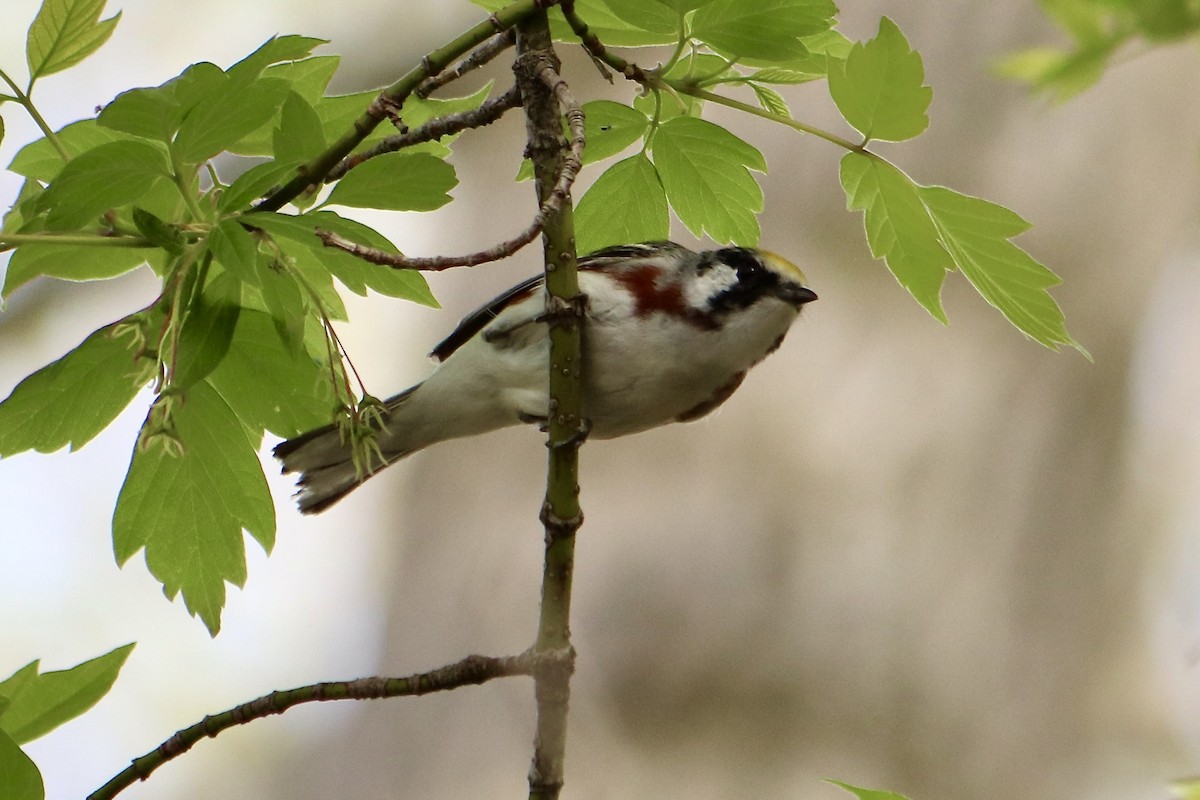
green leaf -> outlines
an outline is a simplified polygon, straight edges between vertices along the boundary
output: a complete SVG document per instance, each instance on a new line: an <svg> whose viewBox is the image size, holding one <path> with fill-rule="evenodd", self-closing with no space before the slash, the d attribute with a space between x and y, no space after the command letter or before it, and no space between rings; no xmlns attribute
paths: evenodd
<svg viewBox="0 0 1200 800"><path fill-rule="evenodd" d="M240 296L240 283L233 275L225 274L215 279L198 295L185 316L179 338L178 352L175 370L171 377L171 386L176 389L186 389L212 372L227 355L241 309Z"/></svg>
<svg viewBox="0 0 1200 800"><path fill-rule="evenodd" d="M943 323L948 322L939 297L946 270L953 269L953 262L939 240L939 234L931 219L916 185L901 171L880 159L857 153L848 153L841 161L840 179L846 194L849 210L863 210L868 243L874 258L884 258L889 269L897 279L930 314Z"/></svg>
<svg viewBox="0 0 1200 800"><path fill-rule="evenodd" d="M207 244L211 253L218 263L232 275L245 283L255 286L260 284L259 274L256 266L257 258L257 244L252 236L239 221L228 219L219 224L209 237Z"/></svg>
<svg viewBox="0 0 1200 800"><path fill-rule="evenodd" d="M180 255L185 248L186 244L179 230L152 213L140 207L134 206L132 216L136 228L143 236L167 252L173 255Z"/></svg>
<svg viewBox="0 0 1200 800"><path fill-rule="evenodd" d="M264 77L281 78L288 82L292 90L299 94L312 105L316 105L324 96L326 88L340 64L340 56L334 55L309 57L301 60L275 64L263 71Z"/></svg>
<svg viewBox="0 0 1200 800"><path fill-rule="evenodd" d="M982 296L1020 330L1043 345L1057 350L1060 345L1068 345L1086 353L1067 333L1062 312L1046 290L1061 282L1059 277L1008 240L1030 228L1030 224L1005 207L942 187L921 187L919 193L939 234L942 243L964 275Z"/></svg>
<svg viewBox="0 0 1200 800"><path fill-rule="evenodd" d="M843 64L831 68L829 74L829 90L843 117L868 140L876 139L898 141L913 138L925 130L929 123L926 112L932 98L932 90L923 84L924 72L920 55L912 50L898 27L888 17L881 17L877 38L854 46Z"/></svg>
<svg viewBox="0 0 1200 800"><path fill-rule="evenodd" d="M278 161L303 163L325 149L326 144L322 129L322 123L312 106L298 93L290 91L282 107L278 126L273 131L274 156Z"/></svg>
<svg viewBox="0 0 1200 800"><path fill-rule="evenodd" d="M874 790L861 788L850 784L835 780L828 780L827 782L839 787L855 795L860 800L908 800L908 798L902 795L888 791Z"/></svg>
<svg viewBox="0 0 1200 800"><path fill-rule="evenodd" d="M261 434L264 428L284 438L292 437L328 422L336 401L331 385L331 373L328 363L314 358L303 347L295 347L284 338L271 314L247 309L241 316L227 356L208 379L246 426Z"/></svg>
<svg viewBox="0 0 1200 800"><path fill-rule="evenodd" d="M747 81L770 84L799 84L813 81L825 76L825 72L808 72L781 67L767 67L747 75Z"/></svg>
<svg viewBox="0 0 1200 800"><path fill-rule="evenodd" d="M749 170L765 171L766 163L759 151L720 126L703 120L687 117L678 117L661 124L653 139L654 163L671 206L681 221L697 236L707 233L714 241L752 246L757 243L760 232L756 215L763 207L762 192Z"/></svg>
<svg viewBox="0 0 1200 800"><path fill-rule="evenodd" d="M298 346L303 340L305 327L310 317L308 313L310 304L309 299L302 291L298 270L286 268L281 260L270 260L264 256L259 257L256 267L259 282L258 291L263 309L273 317L277 331L289 346ZM324 275L330 282L329 291L337 296L333 287L327 270Z"/></svg>
<svg viewBox="0 0 1200 800"><path fill-rule="evenodd" d="M588 24L589 29L607 45L621 47L634 47L673 43L676 39L676 33L654 33L635 26L617 16L604 0L576 0L575 7L578 16ZM577 38L565 21L560 9L550 8L548 14L552 37L557 41L578 42ZM493 12L509 4L511 0L471 0L475 5Z"/></svg>
<svg viewBox="0 0 1200 800"><path fill-rule="evenodd" d="M176 152L185 163L198 164L229 148L265 123L274 118L290 89L288 82L284 79L263 77L248 83L226 76L217 88L205 95L183 121L175 140Z"/></svg>
<svg viewBox="0 0 1200 800"><path fill-rule="evenodd" d="M640 139L648 129L649 121L645 114L627 105L605 100L584 103L586 144L582 163L589 164L615 156Z"/></svg>
<svg viewBox="0 0 1200 800"><path fill-rule="evenodd" d="M670 224L666 195L654 166L644 154L639 154L616 163L602 174L577 203L574 215L579 253L589 253L610 245L659 240L669 238Z"/></svg>
<svg viewBox="0 0 1200 800"><path fill-rule="evenodd" d="M170 89L162 87L132 89L120 94L104 107L97 118L98 124L104 127L141 137L169 142L180 122L181 110Z"/></svg>
<svg viewBox="0 0 1200 800"><path fill-rule="evenodd" d="M14 158L8 168L15 173L47 183L52 182L63 170L67 163L48 139L42 138L23 147ZM128 139L127 135L100 127L95 119L88 119L69 124L56 133L56 137L71 159L100 145Z"/></svg>
<svg viewBox="0 0 1200 800"><path fill-rule="evenodd" d="M282 324L292 327L290 319L296 301L284 283L301 283L307 292L312 293L326 315L333 320L347 320L346 310L340 295L335 287L326 254L333 254L314 235L316 224L306 215L291 215L262 212L249 215L246 221L262 230L268 240L259 250L271 254L271 259L265 267L260 264L261 293L265 308L278 318ZM296 274L298 281L290 275L293 270ZM278 296L272 298L272 291Z"/></svg>
<svg viewBox="0 0 1200 800"><path fill-rule="evenodd" d="M213 636L219 631L226 581L241 587L246 579L245 547L241 532L244 528L269 552L275 537L274 509L256 452L257 440L251 440L243 423L217 391L204 381L193 386L169 416L184 452L178 455L152 437L134 452L113 519L114 554L121 565L142 548L149 571L162 583L164 594L171 599L181 592L189 612L200 617Z"/></svg>
<svg viewBox="0 0 1200 800"><path fill-rule="evenodd" d="M314 48L327 42L327 40L296 35L285 35L271 38L249 55L226 70L229 77L237 84L245 86L258 78L268 66L280 62L288 62L306 58Z"/></svg>
<svg viewBox="0 0 1200 800"><path fill-rule="evenodd" d="M605 0L606 4L615 16L625 22L639 29L676 37L680 24L680 16L679 12L660 3L643 0ZM582 18L588 20L587 16Z"/></svg>
<svg viewBox="0 0 1200 800"><path fill-rule="evenodd" d="M791 119L790 111L783 97L776 91L766 86L756 84L752 84L752 88L761 107L765 110L781 117Z"/></svg>
<svg viewBox="0 0 1200 800"><path fill-rule="evenodd" d="M585 115L585 131L586 145L581 162L585 165L604 160L620 153L642 137L649 127L649 120L645 113L626 105L606 100L586 102L582 107ZM518 173L517 180L528 180L533 178L532 161L524 159Z"/></svg>
<svg viewBox="0 0 1200 800"><path fill-rule="evenodd" d="M401 110L401 120L410 128L416 128L436 118L448 115L476 109L486 101L491 92L493 81L488 81L483 87L469 95L447 98L421 98L414 95L406 100Z"/></svg>
<svg viewBox="0 0 1200 800"><path fill-rule="evenodd" d="M226 213L245 209L292 175L297 167L293 164L272 161L256 165L247 170L235 179L230 186L222 191L218 203L218 210Z"/></svg>
<svg viewBox="0 0 1200 800"><path fill-rule="evenodd" d="M713 2L713 0L653 0L657 3L671 9L680 14L685 14Z"/></svg>
<svg viewBox="0 0 1200 800"><path fill-rule="evenodd" d="M21 245L13 254L9 263L1 296L6 298L19 288L37 277L48 277L72 281L85 281L109 279L126 273L146 263L148 257L157 252L151 248L95 247L76 245L41 244Z"/></svg>
<svg viewBox="0 0 1200 800"><path fill-rule="evenodd" d="M86 711L97 703L111 688L134 645L129 644L66 670L30 674L27 667L13 677L21 676L18 686L10 686L8 680L0 684L0 693L12 701L8 708L0 715L0 728L20 744L36 739Z"/></svg>
<svg viewBox="0 0 1200 800"><path fill-rule="evenodd" d="M119 95L102 110L97 120L101 126L146 138L167 142L171 141L187 113L207 94L217 90L226 79L221 69L208 61L190 65L182 74L158 87L140 88L127 91Z"/></svg>
<svg viewBox="0 0 1200 800"><path fill-rule="evenodd" d="M105 211L138 200L169 174L165 155L158 147L138 141L126 140L99 145L71 160L39 199L39 208L50 209L46 220L48 228L59 230L77 229L93 221Z"/></svg>
<svg viewBox="0 0 1200 800"><path fill-rule="evenodd" d="M98 21L105 4L105 0L45 0L29 29L26 45L26 53L31 83L39 78L64 70L80 62L104 44L112 34L121 12L106 20Z"/></svg>
<svg viewBox="0 0 1200 800"><path fill-rule="evenodd" d="M26 228L37 215L36 209L37 199L44 190L39 182L33 179L26 179L22 184L17 196L9 210L4 214L3 223L0 229L7 233L20 231Z"/></svg>
<svg viewBox="0 0 1200 800"><path fill-rule="evenodd" d="M394 253L399 252L389 240L371 228L327 210L296 216L277 214L256 214L249 221L266 229L289 256L296 259L298 266L317 260L321 268L337 277L346 287L356 294L366 295L368 288L387 295L438 307L423 276L415 270L394 268L372 264L342 251L324 246L314 233L318 229L334 232L357 243Z"/></svg>
<svg viewBox="0 0 1200 800"><path fill-rule="evenodd" d="M692 21L692 32L694 36L720 50L759 61L779 61L803 56L807 51L798 38L830 29L836 8L831 0L760 0L754 3L743 0L715 0L696 11Z"/></svg>
<svg viewBox="0 0 1200 800"><path fill-rule="evenodd" d="M263 71L263 78L277 78L287 81L292 90L314 108L323 102L324 89L336 70L339 60L335 55L305 59L300 61L274 65ZM271 119L228 147L229 152L241 155L275 157L274 138L277 126ZM325 121L319 114L322 139L330 138L329 134L340 135L345 132L345 127L334 131L325 130Z"/></svg>
<svg viewBox="0 0 1200 800"><path fill-rule="evenodd" d="M129 403L150 378L145 366L138 363L127 339L115 337L117 323L95 331L73 350L61 358L24 379L0 405L0 456L6 457L31 449L48 454L69 445L72 450L79 449L109 424Z"/></svg>
<svg viewBox="0 0 1200 800"><path fill-rule="evenodd" d="M447 192L458 183L454 168L445 161L425 153L392 152L367 160L351 171L338 182L328 198L328 203L346 206L408 211L430 211L441 207L452 200Z"/></svg>
<svg viewBox="0 0 1200 800"><path fill-rule="evenodd" d="M45 794L41 774L34 763L8 734L0 729L0 796L6 800L44 800Z"/></svg>
<svg viewBox="0 0 1200 800"><path fill-rule="evenodd" d="M327 96L321 99L314 107L322 122L324 135L327 141L332 141L344 134L366 110L379 95L378 91L373 90L351 94ZM357 149L378 141L385 136L394 133L395 129L388 125L378 125L372 133Z"/></svg>
<svg viewBox="0 0 1200 800"><path fill-rule="evenodd" d="M0 696L3 700L3 708L0 708L0 717L12 703L11 698L20 692L25 685L37 677L40 661L36 660L19 669L12 675L0 683ZM4 726L0 725L0 731Z"/></svg>

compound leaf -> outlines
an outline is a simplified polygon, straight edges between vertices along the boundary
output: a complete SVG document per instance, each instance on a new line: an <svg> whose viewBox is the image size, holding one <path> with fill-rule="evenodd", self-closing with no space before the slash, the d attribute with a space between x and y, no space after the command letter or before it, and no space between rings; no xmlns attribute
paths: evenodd
<svg viewBox="0 0 1200 800"><path fill-rule="evenodd" d="M221 610L225 601L225 582L243 586L246 576L244 528L269 552L275 536L274 506L255 451L258 444L224 398L205 380L190 387L182 401L175 403L169 418L178 447L170 447L151 434L135 449L113 518L114 554L119 565L144 548L146 563L151 573L162 583L165 596L172 599L181 592L189 612L200 617L213 636L219 631Z"/></svg>

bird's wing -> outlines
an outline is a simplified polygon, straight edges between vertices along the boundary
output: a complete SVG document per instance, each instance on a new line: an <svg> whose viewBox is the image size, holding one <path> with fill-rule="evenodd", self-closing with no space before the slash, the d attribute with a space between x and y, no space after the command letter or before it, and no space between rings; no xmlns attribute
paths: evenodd
<svg viewBox="0 0 1200 800"><path fill-rule="evenodd" d="M492 300L463 318L453 332L435 347L429 355L436 360L443 361L465 343L478 333L507 307L527 297L540 288L544 279L544 275L538 274L520 282Z"/></svg>
<svg viewBox="0 0 1200 800"><path fill-rule="evenodd" d="M540 288L544 280L544 275L538 274L519 283L462 319L454 331L434 348L430 356L438 361L443 361L480 331L509 306L524 299ZM601 269L613 263L647 258L664 252L685 251L681 246L668 241L660 241L638 244L613 246L599 250L579 259L578 268L582 270Z"/></svg>

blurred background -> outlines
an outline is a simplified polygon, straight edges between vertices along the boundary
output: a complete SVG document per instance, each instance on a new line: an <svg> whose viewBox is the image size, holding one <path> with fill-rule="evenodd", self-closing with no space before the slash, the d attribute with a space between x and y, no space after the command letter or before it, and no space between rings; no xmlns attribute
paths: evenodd
<svg viewBox="0 0 1200 800"><path fill-rule="evenodd" d="M931 800L1166 798L1170 780L1200 772L1200 381L1198 177L1200 58L1191 46L1168 47L1129 60L1071 103L1051 107L988 71L1002 54L1056 39L1033 2L935 4L869 0L843 4L841 29L854 40L874 36L881 13L893 17L923 57L934 97L928 134L885 151L921 183L940 183L1008 205L1036 226L1018 242L1066 279L1054 294L1095 363L1029 343L954 274L944 288L950 328L935 323L867 253L860 214L845 213L834 147L758 121L712 114L767 154L762 243L802 265L819 296L784 345L715 416L624 440L590 443L581 454L585 525L578 540L573 629L577 651L565 798L842 797L824 776ZM267 464L280 524L271 558L248 541L249 583L230 592L222 633L213 641L179 603L167 604L138 556L119 571L112 561L108 521L146 405L140 401L79 454L25 454L0 462L5 559L0 562L0 676L40 656L44 669L62 669L129 641L139 642L112 693L91 712L29 746L53 799L82 796L181 727L270 690L323 680L422 671L473 652L516 653L533 640L538 596L545 450L540 437L523 429L437 446L393 468L324 516L303 520L290 505L291 484ZM131 798L523 797L533 728L530 683L513 680L428 698L304 707L206 742L125 795ZM333 89L348 92L383 84L481 16L469 3L303 3L210 1L180 16L174 3L128 0L112 41L81 67L41 83L38 105L57 129L134 85L157 85L197 59L229 65L277 32L323 36L344 59ZM533 211L529 185L512 185L522 146L522 120L515 115L456 144L457 202L435 214L370 218L412 255L467 251L512 235ZM425 354L465 312L539 266L533 249L502 265L429 277L445 310L350 297L351 324L340 330L372 393L387 396L425 376ZM100 284L42 281L18 291L0 315L0 396L95 329L153 298L155 282L141 272ZM24 32L39 2L6 0L0 65L21 74ZM629 98L630 86L607 87L577 48L565 48L566 75L580 98ZM844 132L822 85L784 90L797 118ZM0 164L37 133L10 105ZM0 178L5 208L19 186L8 173Z"/></svg>

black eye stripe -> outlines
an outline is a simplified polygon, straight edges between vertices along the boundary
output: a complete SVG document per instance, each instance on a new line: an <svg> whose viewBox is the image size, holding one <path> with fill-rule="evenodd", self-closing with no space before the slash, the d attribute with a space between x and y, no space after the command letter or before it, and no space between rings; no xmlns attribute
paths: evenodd
<svg viewBox="0 0 1200 800"><path fill-rule="evenodd" d="M763 265L755 253L747 248L726 248L715 252L716 259L736 269L740 277L744 277L763 271Z"/></svg>
<svg viewBox="0 0 1200 800"><path fill-rule="evenodd" d="M738 248L730 247L706 254L706 270L716 263L722 263L734 269L737 273L737 283L712 298L710 304L712 311L719 313L748 308L779 284L779 276L772 270L765 267L755 252L747 248Z"/></svg>

